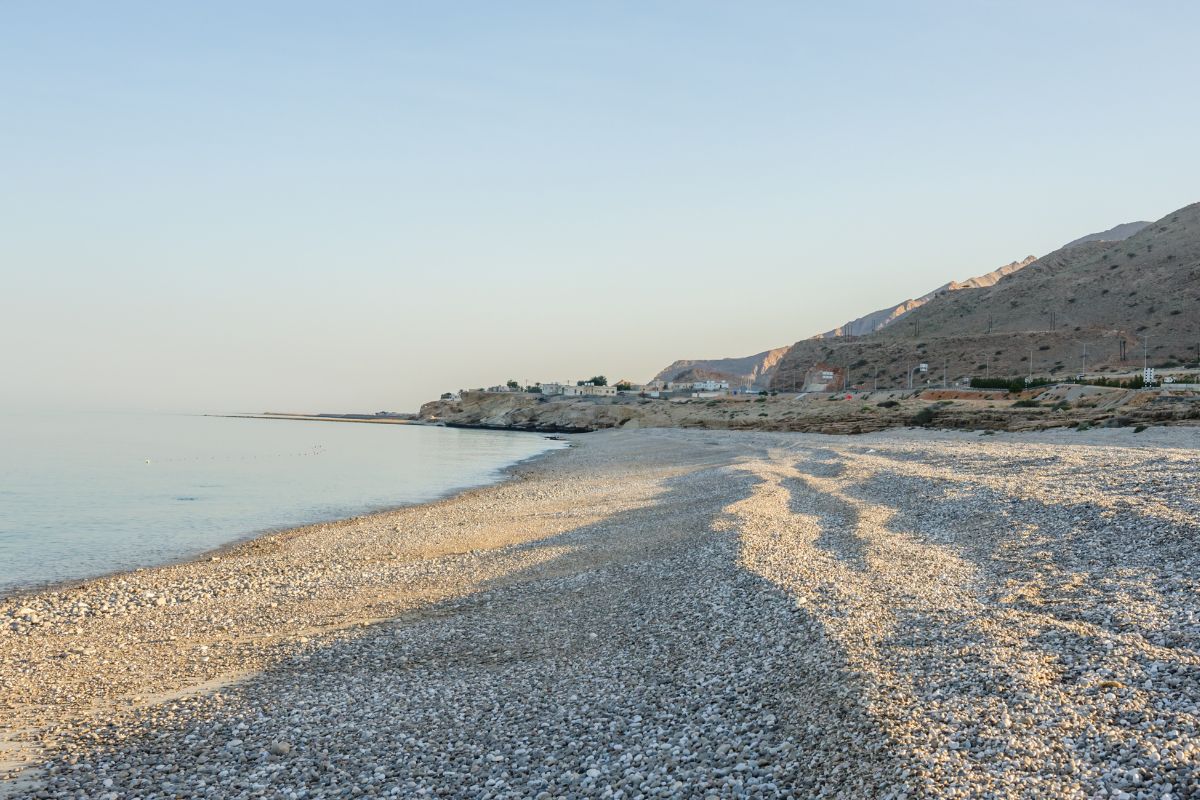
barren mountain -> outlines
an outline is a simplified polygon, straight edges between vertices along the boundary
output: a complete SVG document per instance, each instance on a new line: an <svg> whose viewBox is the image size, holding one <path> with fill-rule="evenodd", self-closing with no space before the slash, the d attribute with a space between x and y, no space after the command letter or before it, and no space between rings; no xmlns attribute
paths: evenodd
<svg viewBox="0 0 1200 800"><path fill-rule="evenodd" d="M1200 359L1200 203L1173 213L1122 241L1093 240L1070 244L989 285L944 292L904 316L904 320L865 336L797 341L778 366L771 385L786 390L803 386L803 374L816 363L831 363L849 369L851 385L905 386L911 369L922 362L930 365L924 380L938 383L973 376L1067 375L1086 370L1127 370L1141 367L1144 349L1151 366L1190 362Z"/></svg>
<svg viewBox="0 0 1200 800"><path fill-rule="evenodd" d="M850 321L839 327L816 335L809 341L840 340L846 337L862 337L882 330L909 316L912 312L945 295L961 291L983 289L995 286L1004 279L1038 261L1031 255L986 273L961 281L951 281L921 296L870 313ZM803 341L792 348L779 348L743 358L681 360L671 364L655 376L656 381L696 381L708 379L728 380L733 385L747 385L757 389L769 387L777 367L787 350L802 346ZM1098 242L1119 242L1139 232L1153 223L1139 221L1121 224L1102 232L1090 234L1068 243L1063 249ZM830 360L829 348L810 343L802 349L815 360ZM793 374L789 379L789 386L797 380Z"/></svg>
<svg viewBox="0 0 1200 800"><path fill-rule="evenodd" d="M1037 259L1031 255L1020 261L1015 261L987 273L966 280L962 282L952 281L922 296L871 313L851 321L838 328L819 334L812 338L821 339L836 338L848 335L855 336L866 335L889 325L938 296L947 292L993 285L1003 277L1024 267Z"/></svg>
<svg viewBox="0 0 1200 800"><path fill-rule="evenodd" d="M744 386L760 389L768 387L776 365L789 348L783 347L740 358L679 360L660 371L653 380L660 381L698 381L710 379L730 381L731 385ZM839 328L816 335L815 339L840 337L846 334L860 335L881 329L941 294L959 290L993 285L1001 278L1024 267L1035 260L1032 255L1020 261L1015 261L990 272L960 282L952 281L918 298L907 300L856 319Z"/></svg>
<svg viewBox="0 0 1200 800"><path fill-rule="evenodd" d="M1064 247L1070 247L1089 242L1101 242L1122 241L1138 233L1152 223L1148 221L1135 221L1118 225L1106 231L1090 234L1070 242Z"/></svg>
<svg viewBox="0 0 1200 800"><path fill-rule="evenodd" d="M736 358L678 360L662 370L654 377L654 381L698 381L712 379L729 381L731 385L741 386L748 385L754 388L766 388L778 362L789 349L787 346L765 351L751 356Z"/></svg>

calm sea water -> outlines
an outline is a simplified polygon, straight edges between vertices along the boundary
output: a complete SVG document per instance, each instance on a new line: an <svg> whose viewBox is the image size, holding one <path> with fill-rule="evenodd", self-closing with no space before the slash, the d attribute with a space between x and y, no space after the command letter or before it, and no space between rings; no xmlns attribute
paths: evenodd
<svg viewBox="0 0 1200 800"><path fill-rule="evenodd" d="M265 530L345 517L383 508L431 500L456 490L495 481L506 466L563 444L532 434L409 426L160 415L43 415L0 415L0 592L55 581L89 577L122 569L159 564L197 554Z"/></svg>

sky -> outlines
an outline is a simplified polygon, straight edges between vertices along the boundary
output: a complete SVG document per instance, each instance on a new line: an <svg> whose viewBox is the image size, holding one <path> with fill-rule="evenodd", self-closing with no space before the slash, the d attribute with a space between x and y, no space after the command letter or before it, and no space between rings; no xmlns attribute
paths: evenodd
<svg viewBox="0 0 1200 800"><path fill-rule="evenodd" d="M604 375L644 381L674 359L742 356L808 337L859 315L1129 220L1155 219L1200 198L1197 31L1200 5L1183 2L508 2L112 2L0 2L0 408L190 411L408 411L445 390Z"/></svg>

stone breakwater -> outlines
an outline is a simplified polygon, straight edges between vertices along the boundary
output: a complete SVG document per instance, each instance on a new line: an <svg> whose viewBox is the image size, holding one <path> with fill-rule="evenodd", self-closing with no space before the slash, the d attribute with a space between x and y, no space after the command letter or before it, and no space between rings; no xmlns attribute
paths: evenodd
<svg viewBox="0 0 1200 800"><path fill-rule="evenodd" d="M148 570L0 604L0 709L25 782L7 784L18 796L67 798L418 797L745 797L1180 798L1200 796L1200 615L1196 430L1126 430L995 435L895 432L844 439L794 434L667 430L616 431L579 437L575 447L519 468L513 481L438 503L270 536L208 561Z"/></svg>

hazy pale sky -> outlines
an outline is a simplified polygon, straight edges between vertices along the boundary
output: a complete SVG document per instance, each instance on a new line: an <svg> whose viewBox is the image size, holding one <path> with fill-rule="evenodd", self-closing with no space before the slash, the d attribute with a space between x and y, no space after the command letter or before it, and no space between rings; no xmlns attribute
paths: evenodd
<svg viewBox="0 0 1200 800"><path fill-rule="evenodd" d="M185 410L409 410L444 390L502 382L606 375L644 380L675 358L738 356L793 342L874 309L1127 220L1152 219L1200 198L1198 4L1181 2L597 2L489 3L114 2L0 4L0 332L4 342L0 405Z"/></svg>

